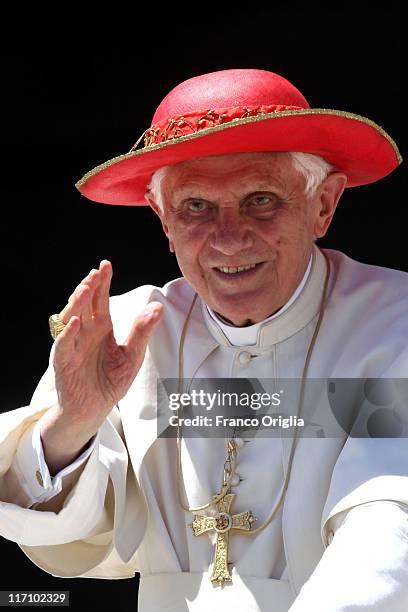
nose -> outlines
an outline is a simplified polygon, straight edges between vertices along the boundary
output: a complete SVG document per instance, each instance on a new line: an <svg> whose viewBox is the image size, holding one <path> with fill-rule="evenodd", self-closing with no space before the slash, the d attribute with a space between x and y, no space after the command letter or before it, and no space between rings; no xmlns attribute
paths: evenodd
<svg viewBox="0 0 408 612"><path fill-rule="evenodd" d="M248 227L245 219L241 216L239 212L220 214L215 223L214 229L210 237L210 246L225 255L230 256L235 254L243 250L251 248L254 242L251 230Z"/></svg>

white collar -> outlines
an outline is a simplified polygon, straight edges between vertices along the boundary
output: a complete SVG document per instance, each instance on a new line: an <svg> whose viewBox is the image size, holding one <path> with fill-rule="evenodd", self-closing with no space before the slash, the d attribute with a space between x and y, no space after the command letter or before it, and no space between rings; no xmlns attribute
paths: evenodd
<svg viewBox="0 0 408 612"><path fill-rule="evenodd" d="M221 329L230 343L234 346L249 346L257 344L258 331L261 326L277 317L287 310L297 298L299 296L305 285L309 276L312 264L312 256L311 254L307 268L302 279L294 292L288 301L275 313L266 319L253 325L245 327L237 327L229 323L207 305L206 304L206 309L213 319Z"/></svg>

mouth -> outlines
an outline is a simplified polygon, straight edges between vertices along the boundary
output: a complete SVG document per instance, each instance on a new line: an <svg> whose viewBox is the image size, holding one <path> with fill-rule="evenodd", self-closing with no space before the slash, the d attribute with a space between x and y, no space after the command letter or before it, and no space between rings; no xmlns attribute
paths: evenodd
<svg viewBox="0 0 408 612"><path fill-rule="evenodd" d="M266 262L260 262L258 263L248 264L243 266L239 266L235 267L231 266L221 266L212 268L216 271L218 277L233 279L251 275Z"/></svg>

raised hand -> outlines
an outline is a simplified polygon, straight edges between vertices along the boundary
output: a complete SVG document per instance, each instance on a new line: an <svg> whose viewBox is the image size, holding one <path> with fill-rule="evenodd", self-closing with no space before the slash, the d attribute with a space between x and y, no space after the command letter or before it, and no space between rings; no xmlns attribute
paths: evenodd
<svg viewBox="0 0 408 612"><path fill-rule="evenodd" d="M98 270L92 270L73 292L60 316L66 327L55 340L54 363L56 385L59 401L59 405L50 410L42 426L41 435L48 466L51 472L60 469L70 462L96 432L113 407L126 393L138 372L143 361L148 340L162 316L163 305L152 301L136 319L124 344L119 346L115 341L109 309L109 292L112 275L112 265L106 260L101 262Z"/></svg>

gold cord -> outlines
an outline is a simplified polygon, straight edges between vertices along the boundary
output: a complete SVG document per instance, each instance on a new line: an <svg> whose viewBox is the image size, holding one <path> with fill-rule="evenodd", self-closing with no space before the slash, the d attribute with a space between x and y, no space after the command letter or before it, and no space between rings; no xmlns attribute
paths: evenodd
<svg viewBox="0 0 408 612"><path fill-rule="evenodd" d="M330 275L330 263L324 252L319 250L324 256L326 264L326 274L319 311L319 314L313 336L309 345L302 374L302 379L301 384L295 430L291 446L286 476L279 499L269 516L262 525L254 529L247 531L240 531L240 535L253 535L263 530L273 521L285 498L288 487L292 469L296 443L298 436L298 422L303 406L306 377L310 362L311 357L321 325L325 309L327 298L328 283ZM182 508L188 512L197 512L206 509L211 506L217 505L220 500L224 498L230 489L231 483L235 468L236 458L236 446L232 438L228 444L228 455L224 467L225 474L225 466L228 462L231 467L227 480L228 481L224 481L221 493L205 504L196 508L187 506L183 503L180 488L182 477L181 450L181 439L178 421L177 418L177 448L178 452L177 469L177 489L179 502ZM179 391L183 373L183 346L189 320L197 297L196 293L187 315L180 339L179 350Z"/></svg>
<svg viewBox="0 0 408 612"><path fill-rule="evenodd" d="M180 487L182 476L181 451L181 438L179 424L179 409L177 409L177 458L177 488L179 503L185 511L192 512L196 512L204 510L217 503L224 498L230 488L235 468L236 460L236 446L228 443L228 456L224 464L224 471L230 471L226 482L224 481L221 493L205 504L199 507L191 508L183 503ZM183 348L189 320L196 301L198 296L196 292L190 307L185 321L180 339L179 348L178 390L179 395L181 392L181 382L183 378L183 369L184 365L183 354Z"/></svg>

